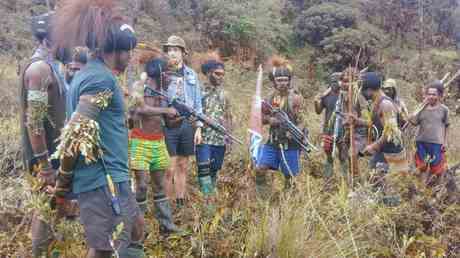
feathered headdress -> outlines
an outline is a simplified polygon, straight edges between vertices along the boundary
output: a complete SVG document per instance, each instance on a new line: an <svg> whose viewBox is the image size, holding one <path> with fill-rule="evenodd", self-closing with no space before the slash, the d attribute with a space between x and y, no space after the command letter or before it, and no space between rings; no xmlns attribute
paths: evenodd
<svg viewBox="0 0 460 258"><path fill-rule="evenodd" d="M93 51L103 51L107 53L118 51L128 51L133 49L136 45L137 41L132 27L125 23L124 19L118 12L113 0L68 0L63 2L62 6L58 9L52 22L53 34L52 32L53 42L58 50L59 48L72 49L77 46L86 46Z"/></svg>
<svg viewBox="0 0 460 258"><path fill-rule="evenodd" d="M289 62L288 60L283 57L279 56L273 56L270 60L271 69L270 72L269 77L272 82L277 77L289 77L290 80L292 76L292 67Z"/></svg>

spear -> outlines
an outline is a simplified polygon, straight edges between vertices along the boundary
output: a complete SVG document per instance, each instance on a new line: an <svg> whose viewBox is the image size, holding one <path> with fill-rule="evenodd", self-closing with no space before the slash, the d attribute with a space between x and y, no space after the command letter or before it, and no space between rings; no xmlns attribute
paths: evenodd
<svg viewBox="0 0 460 258"><path fill-rule="evenodd" d="M350 123L350 151L351 155L350 164L350 170L352 186L353 188L353 180L354 174L359 174L357 163L357 158L355 154L356 145L354 140L355 128L354 123ZM354 77L355 77L354 71L358 71L359 60L361 54L362 48L360 48L357 57L355 66L355 70L353 70L349 73L348 102L348 112L353 115L353 103L355 93L354 90L354 86L356 82ZM357 75L359 77L361 73ZM357 77L356 80L358 79Z"/></svg>

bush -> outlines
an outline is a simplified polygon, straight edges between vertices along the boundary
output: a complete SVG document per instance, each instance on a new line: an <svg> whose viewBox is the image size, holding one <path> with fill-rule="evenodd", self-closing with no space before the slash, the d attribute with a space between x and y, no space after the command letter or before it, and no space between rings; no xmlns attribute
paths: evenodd
<svg viewBox="0 0 460 258"><path fill-rule="evenodd" d="M384 47L388 44L388 40L380 30L373 26L368 24L365 24L358 29L350 28L341 29L337 31L331 36L324 39L319 45L323 48L318 53L318 62L324 65L335 71L341 71L351 65L355 64L357 56L361 48L361 52L359 60L359 67L371 66L371 68L375 68L379 65L378 56L380 49Z"/></svg>
<svg viewBox="0 0 460 258"><path fill-rule="evenodd" d="M334 30L341 28L349 28L356 24L356 15L355 10L347 6L334 3L325 3L309 8L298 17L295 22L295 28L294 28L298 43L303 46L305 42L317 46L324 39L332 35Z"/></svg>

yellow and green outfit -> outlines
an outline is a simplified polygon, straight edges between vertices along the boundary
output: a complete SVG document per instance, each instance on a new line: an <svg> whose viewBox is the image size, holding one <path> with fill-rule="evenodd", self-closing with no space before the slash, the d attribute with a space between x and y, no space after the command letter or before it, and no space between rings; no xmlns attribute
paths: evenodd
<svg viewBox="0 0 460 258"><path fill-rule="evenodd" d="M139 128L135 128L130 132L129 149L129 156L130 168L134 170L145 171L155 171L164 170L168 168L170 164L170 160L166 145L165 140L163 133L155 134L149 134L144 132Z"/></svg>

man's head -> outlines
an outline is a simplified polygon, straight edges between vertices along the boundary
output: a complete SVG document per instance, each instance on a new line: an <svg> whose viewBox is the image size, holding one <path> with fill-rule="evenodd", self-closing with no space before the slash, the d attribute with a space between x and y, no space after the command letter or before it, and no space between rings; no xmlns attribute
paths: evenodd
<svg viewBox="0 0 460 258"><path fill-rule="evenodd" d="M434 81L427 86L425 90L425 98L428 102L428 104L432 105L436 105L441 99L443 95L444 91L444 87L442 82L438 80L437 80L435 81Z"/></svg>
<svg viewBox="0 0 460 258"><path fill-rule="evenodd" d="M340 83L341 73L337 72L335 72L330 75L328 79L328 83L329 85L333 91L337 91L340 90Z"/></svg>
<svg viewBox="0 0 460 258"><path fill-rule="evenodd" d="M397 85L396 80L389 78L384 83L382 89L386 96L387 96L394 100L396 98L397 94Z"/></svg>
<svg viewBox="0 0 460 258"><path fill-rule="evenodd" d="M89 57L89 50L85 47L76 47L72 52L71 58L69 62L65 64L65 79L68 84L70 84L74 77L77 72L81 70L82 67L86 64Z"/></svg>
<svg viewBox="0 0 460 258"><path fill-rule="evenodd" d="M210 83L214 86L219 86L223 84L225 73L225 68L224 64L220 59L219 55L216 53L211 53L206 61L203 63L201 67L203 74L207 76Z"/></svg>
<svg viewBox="0 0 460 258"><path fill-rule="evenodd" d="M351 81L355 81L358 80L358 74L359 72L354 68L350 67L341 72L340 75L340 79L339 83L340 89L344 91L348 91L349 86Z"/></svg>
<svg viewBox="0 0 460 258"><path fill-rule="evenodd" d="M168 62L162 58L161 57L157 57L148 62L145 66L145 72L147 73L148 77L155 85L152 85L157 89L161 88L166 90L169 84L169 78L167 68L168 70Z"/></svg>
<svg viewBox="0 0 460 258"><path fill-rule="evenodd" d="M374 72L369 72L362 74L361 78L362 84L362 89L361 91L363 96L368 100L374 99L375 96L379 93L381 89L382 79L380 75L378 73Z"/></svg>
<svg viewBox="0 0 460 258"><path fill-rule="evenodd" d="M269 79L273 82L274 88L281 92L282 93L287 93L291 87L292 71L292 67L287 60L281 57L276 56L274 57L273 57L271 61L272 67L271 73L269 75Z"/></svg>
<svg viewBox="0 0 460 258"><path fill-rule="evenodd" d="M168 38L167 42L163 45L163 51L168 55L169 59L173 61L177 64L178 68L182 67L184 60L184 58L188 53L185 41L180 37L178 36L173 35Z"/></svg>
<svg viewBox="0 0 460 258"><path fill-rule="evenodd" d="M44 14L32 17L31 23L31 27L32 33L36 40L48 47L50 47L51 35L51 20L54 14L54 12L49 12Z"/></svg>

